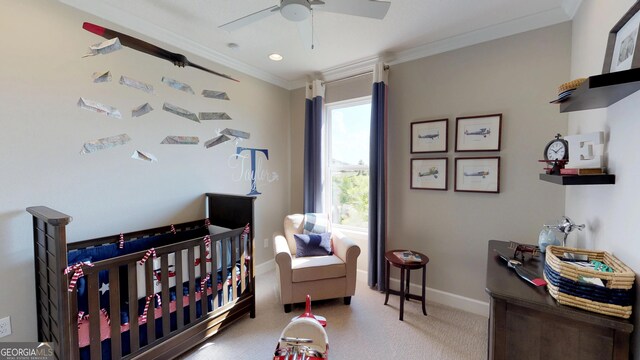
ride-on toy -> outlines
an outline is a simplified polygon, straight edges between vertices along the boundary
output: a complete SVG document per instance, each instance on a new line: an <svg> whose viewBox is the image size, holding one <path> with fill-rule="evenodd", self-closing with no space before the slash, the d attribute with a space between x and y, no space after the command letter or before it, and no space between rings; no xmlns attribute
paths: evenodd
<svg viewBox="0 0 640 360"><path fill-rule="evenodd" d="M324 328L326 325L326 319L320 316L316 316L311 313L311 301L308 294L306 298L305 312L299 316L293 318L289 324L284 329L281 334L280 339L276 347L273 360L313 360L328 359L328 338Z"/></svg>

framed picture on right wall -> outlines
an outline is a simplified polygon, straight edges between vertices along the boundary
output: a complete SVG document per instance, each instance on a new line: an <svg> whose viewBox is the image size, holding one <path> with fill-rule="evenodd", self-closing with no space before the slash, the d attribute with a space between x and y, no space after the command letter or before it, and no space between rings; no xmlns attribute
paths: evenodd
<svg viewBox="0 0 640 360"><path fill-rule="evenodd" d="M455 170L454 191L459 192L474 192L499 193L500 189L499 187L500 167L500 157L460 157L455 159Z"/></svg>
<svg viewBox="0 0 640 360"><path fill-rule="evenodd" d="M603 69L603 74L606 73L621 71L640 67L640 39L640 2L636 2L618 22L614 25L609 34Z"/></svg>
<svg viewBox="0 0 640 360"><path fill-rule="evenodd" d="M499 151L501 140L501 126L502 114L492 114L490 115L460 117L456 118L456 135L455 152L476 151Z"/></svg>

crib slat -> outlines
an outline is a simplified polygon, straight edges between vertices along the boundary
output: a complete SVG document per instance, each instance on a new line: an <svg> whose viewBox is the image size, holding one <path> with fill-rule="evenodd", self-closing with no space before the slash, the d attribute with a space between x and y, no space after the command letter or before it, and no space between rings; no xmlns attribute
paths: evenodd
<svg viewBox="0 0 640 360"><path fill-rule="evenodd" d="M91 358L96 359L101 358L101 343L100 320L101 316L99 298L98 291L99 293L98 280L98 272L93 272L85 275L87 279L88 307L90 330L90 350Z"/></svg>
<svg viewBox="0 0 640 360"><path fill-rule="evenodd" d="M175 269L176 275L175 279L176 283L176 317L177 331L184 327L183 291L183 284L184 282L182 265L183 267L183 251L179 250L175 256Z"/></svg>
<svg viewBox="0 0 640 360"><path fill-rule="evenodd" d="M110 327L111 339L111 353L112 359L117 359L121 357L121 343L120 320L120 286L119 267L113 266L109 268L109 287L110 315L111 323Z"/></svg>
<svg viewBox="0 0 640 360"><path fill-rule="evenodd" d="M217 250L217 245L219 242L219 240L212 240L211 247L211 268L212 276L211 274L212 286L212 310L218 309L218 301L217 280L217 270L219 265L217 259L218 259Z"/></svg>
<svg viewBox="0 0 640 360"><path fill-rule="evenodd" d="M189 314L190 312L189 322L191 323L195 322L196 318L196 313L195 282L195 254L194 247L189 246L188 251L188 258L189 280L188 284L189 302Z"/></svg>
<svg viewBox="0 0 640 360"><path fill-rule="evenodd" d="M244 236L241 235L239 244L240 264L239 264L241 279L240 290L241 288L241 294L245 294L244 293L246 289L246 262L245 241Z"/></svg>
<svg viewBox="0 0 640 360"><path fill-rule="evenodd" d="M153 262L153 258L150 257L144 264L145 266L145 277L146 293L147 297L152 296L151 301L150 299L147 315L147 345L151 344L156 339L155 312L155 295L154 289Z"/></svg>
<svg viewBox="0 0 640 360"><path fill-rule="evenodd" d="M206 252L206 248L204 242L199 243L200 251L200 260L201 258L200 267L200 284L197 284L201 290L201 317L206 315L209 310L208 301L207 290L207 286L205 282L204 289L202 290L201 282L206 278L207 274L206 266L207 266Z"/></svg>
<svg viewBox="0 0 640 360"><path fill-rule="evenodd" d="M132 353L138 351L140 346L139 336L138 307L137 271L136 262L132 262L128 264L128 299L129 305L130 345Z"/></svg>
<svg viewBox="0 0 640 360"><path fill-rule="evenodd" d="M228 290L227 281L228 273L227 269L229 265L229 261L227 256L228 252L228 246L229 238L221 239L221 253L222 251L221 258L222 264L221 269L222 295L222 304L223 306L228 303Z"/></svg>
<svg viewBox="0 0 640 360"><path fill-rule="evenodd" d="M231 247L231 291L232 294L231 299L236 301L237 297L237 282L236 261L237 263L236 254L237 256L236 250L238 246L239 241L239 236L235 236L230 239Z"/></svg>
<svg viewBox="0 0 640 360"><path fill-rule="evenodd" d="M79 342L78 333L79 329L71 325L70 336L70 360L75 360L80 358L79 347ZM78 324L78 310L77 291L69 294L71 301L69 301L69 314L67 314L70 324Z"/></svg>
<svg viewBox="0 0 640 360"><path fill-rule="evenodd" d="M170 294L169 277L169 273L168 260L169 254L165 254L161 256L161 275L162 297L162 316L163 332L163 336L167 336L170 332Z"/></svg>

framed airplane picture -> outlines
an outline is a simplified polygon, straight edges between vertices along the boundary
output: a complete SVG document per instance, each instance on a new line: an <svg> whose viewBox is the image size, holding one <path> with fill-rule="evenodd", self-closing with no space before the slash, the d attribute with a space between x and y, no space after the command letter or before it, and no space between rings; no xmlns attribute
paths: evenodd
<svg viewBox="0 0 640 360"><path fill-rule="evenodd" d="M501 140L501 126L502 114L493 114L491 115L460 117L456 118L456 135L455 152L476 151L499 151Z"/></svg>
<svg viewBox="0 0 640 360"><path fill-rule="evenodd" d="M477 157L471 158L461 157L455 159L455 170L454 191L459 192L476 192L499 193L500 177L500 157Z"/></svg>
<svg viewBox="0 0 640 360"><path fill-rule="evenodd" d="M413 122L411 124L411 153L425 153L448 152L447 141L448 119L439 119L437 120L433 120Z"/></svg>
<svg viewBox="0 0 640 360"><path fill-rule="evenodd" d="M416 189L443 190L447 190L447 170L448 158L430 158L428 159L411 159L411 178L410 189Z"/></svg>

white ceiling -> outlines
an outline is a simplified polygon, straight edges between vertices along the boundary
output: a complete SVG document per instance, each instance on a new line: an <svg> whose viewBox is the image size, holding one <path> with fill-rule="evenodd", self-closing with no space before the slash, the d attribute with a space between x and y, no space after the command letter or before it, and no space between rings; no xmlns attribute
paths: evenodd
<svg viewBox="0 0 640 360"><path fill-rule="evenodd" d="M300 39L296 24L276 14L230 33L219 29L218 26L245 15L279 4L278 0L58 0L64 3L129 29L131 35L140 34L229 67L288 89L298 88L311 76L321 76L326 80L361 72L380 58L390 65L570 20L583 0L390 0L391 6L385 18L381 20L318 11L314 11L315 50L306 49ZM279 52L285 59L279 62L268 60L268 54ZM240 45L235 50L228 48L229 42Z"/></svg>

